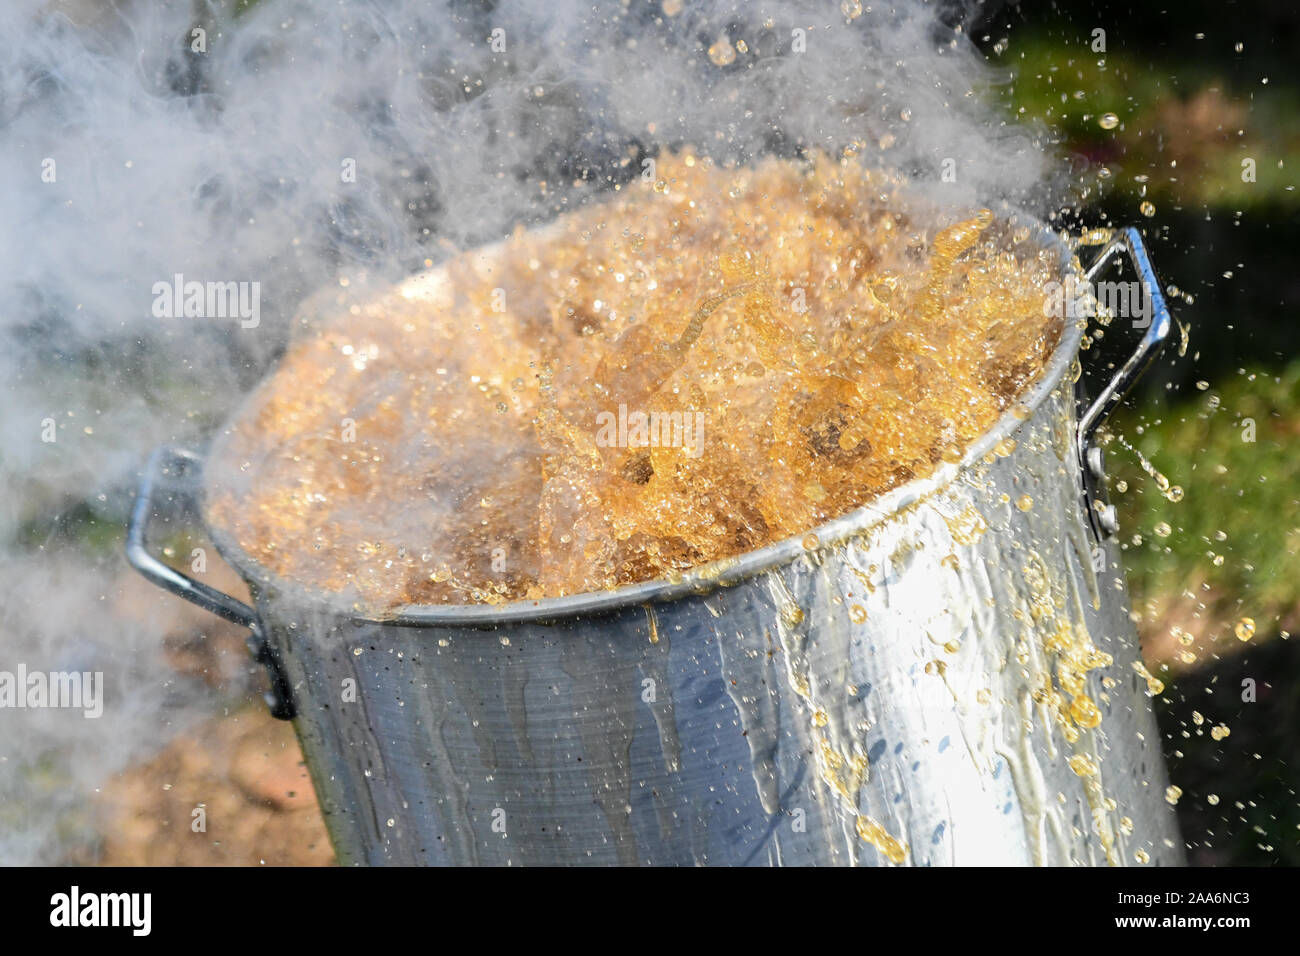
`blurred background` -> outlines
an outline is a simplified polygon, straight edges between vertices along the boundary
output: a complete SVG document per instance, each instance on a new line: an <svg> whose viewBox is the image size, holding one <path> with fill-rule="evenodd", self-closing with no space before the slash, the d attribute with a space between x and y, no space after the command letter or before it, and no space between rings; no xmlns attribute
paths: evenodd
<svg viewBox="0 0 1300 956"><path fill-rule="evenodd" d="M974 93L987 106L989 121L1025 128L1048 163L1070 171L1061 217L1068 226L1139 224L1170 296L1181 333L1114 422L1108 457L1144 657L1159 682L1158 713L1190 861L1199 865L1292 865L1300 862L1300 626L1300 463L1291 446L1300 434L1300 275L1294 251L1300 243L1300 71L1300 8L1288 0L1187 0L1161 12L1154 4L1059 0L1050 3L925 5L963 32L989 66ZM247 658L243 632L156 590L130 571L122 558L123 530L142 450L176 431L133 432L108 466L101 454L92 470L74 440L112 427L113 416L157 423L159 409L183 408L190 436L210 432L276 356L275 343L241 351L196 392L194 367L129 335L64 336L82 302L25 299L23 317L3 326L12 365L4 383L11 406L62 376L79 398L56 409L63 457L55 470L32 468L13 433L0 436L0 469L8 481L0 620L6 651L56 667L109 672L109 694L123 703L111 724L53 712L29 715L0 741L0 863L327 865L334 859L290 725L272 720L260 699L265 675ZM236 41L247 23L280 17L279 0L184 4L179 22L204 23L210 36ZM171 96L218 96L220 84L178 31L155 79ZM20 51L0 49L0 130L21 128L23 94L61 81L58 67L21 75ZM253 223L262 207L292 200L283 181L213 182L200 197ZM27 4L25 18L53 8L81 29L119 31L115 3ZM329 212L344 252L392 240L352 227L365 219L343 202ZM177 520L156 542L173 558L207 545L191 521ZM205 581L244 598L242 583L213 557ZM10 251L43 242L40 229L6 238ZM170 122L162 109L154 149L166 158ZM148 381L149 389L123 399L122 377ZM411 209L416 221L438 221L437 202ZM1153 472L1185 491L1180 501L1168 500ZM198 807L207 810L207 831L190 828ZM36 430L38 423L9 418L3 428ZM72 269L114 254L100 246ZM691 0L662 0L670 16ZM312 130L313 116L284 120ZM466 3L451 7L487 11L495 5ZM303 274L303 294L321 276Z"/></svg>
<svg viewBox="0 0 1300 956"><path fill-rule="evenodd" d="M1185 351L1171 346L1114 422L1108 462L1145 661L1166 687L1156 700L1171 780L1183 791L1177 808L1191 863L1201 865L1296 865L1300 859L1300 628L1300 423L1300 278L1295 251L1300 245L1300 79L1293 62L1300 50L1300 7L1290 2L1184 2L1160 11L1158 4L1059 1L1011 6L984 20L972 33L989 59L1015 73L1003 88L990 90L1010 115L1042 121L1065 159L1077 166L1082 223L1140 225L1186 339ZM1171 502L1142 465L1142 457L1185 496ZM1105 52L1094 51L1098 29L1104 30Z"/></svg>

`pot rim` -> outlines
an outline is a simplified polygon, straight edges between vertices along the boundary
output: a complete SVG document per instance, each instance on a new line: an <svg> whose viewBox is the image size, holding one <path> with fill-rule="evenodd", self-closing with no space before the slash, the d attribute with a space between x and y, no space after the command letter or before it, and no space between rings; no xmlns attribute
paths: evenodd
<svg viewBox="0 0 1300 956"><path fill-rule="evenodd" d="M503 624L550 623L574 617L607 615L632 607L708 594L720 588L733 586L809 552L802 543L809 533L818 536L816 553L875 528L889 518L946 487L992 452L995 446L1027 424L1064 379L1078 353L1083 330L1082 324L1062 318L1061 338L1038 377L983 435L970 444L960 461L942 462L931 474L896 487L859 508L806 531L734 557L719 559L673 575L606 590L501 604L415 604L395 606L389 613L374 616L348 611L342 605L345 598L289 581L256 561L228 533L206 521L206 508L201 508L205 526L220 554L251 586L256 598L259 586L294 595L324 613L346 617L358 623L419 627L491 628ZM1060 252L1063 274L1078 271L1070 244L1045 225L1038 232L1046 247Z"/></svg>

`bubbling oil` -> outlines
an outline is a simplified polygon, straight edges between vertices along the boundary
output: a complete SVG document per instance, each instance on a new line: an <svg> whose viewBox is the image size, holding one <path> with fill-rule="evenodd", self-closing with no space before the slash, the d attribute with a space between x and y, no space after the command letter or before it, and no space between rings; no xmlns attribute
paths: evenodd
<svg viewBox="0 0 1300 956"><path fill-rule="evenodd" d="M1060 321L1044 317L1042 289L1061 274L1059 255L1031 238L1030 229L981 210L946 215L892 175L867 168L852 156L729 167L686 151L658 159L656 182L636 182L539 230L518 230L500 245L464 253L420 279L339 317L293 345L220 442L209 467L208 518L264 567L301 584L351 596L357 607L376 612L406 604L497 603L593 591L663 577L806 532L962 455L1037 377L1060 337Z"/></svg>

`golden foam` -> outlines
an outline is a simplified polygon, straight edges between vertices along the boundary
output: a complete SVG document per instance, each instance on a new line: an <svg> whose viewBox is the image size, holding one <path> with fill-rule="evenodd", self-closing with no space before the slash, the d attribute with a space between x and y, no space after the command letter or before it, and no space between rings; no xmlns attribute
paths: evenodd
<svg viewBox="0 0 1300 956"><path fill-rule="evenodd" d="M637 182L540 230L519 230L498 246L461 254L425 277L345 314L294 345L237 419L209 470L208 518L264 567L303 584L351 595L368 611L415 603L492 603L593 591L669 575L805 532L961 455L1037 376L1060 336L1059 322L1043 315L1043 287L1060 276L1059 257L984 209L946 218L893 178L846 158L727 168L695 155L660 157L656 183Z"/></svg>

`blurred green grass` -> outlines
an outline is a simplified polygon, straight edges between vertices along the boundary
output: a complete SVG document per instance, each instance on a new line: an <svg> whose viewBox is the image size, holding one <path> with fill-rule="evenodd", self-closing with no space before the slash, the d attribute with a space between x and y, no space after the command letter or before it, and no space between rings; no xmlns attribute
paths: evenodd
<svg viewBox="0 0 1300 956"><path fill-rule="evenodd" d="M1214 206L1238 210L1300 206L1293 170L1300 168L1300 91L1294 84L1294 72L1268 78L1255 89L1238 78L1240 72L1215 55L1158 64L1136 50L1110 48L1107 53L1092 53L1086 34L1070 40L1044 32L1019 33L1004 52L989 51L992 63L1015 71L1015 81L988 91L1016 121L1038 124L1096 176L1090 178L1095 190L1088 201L1117 207L1117 212L1131 216L1143 199L1183 207ZM1243 179L1243 159L1254 159L1254 182ZM1100 122L1105 114L1114 114L1119 125L1107 130Z"/></svg>
<svg viewBox="0 0 1300 956"><path fill-rule="evenodd" d="M1185 492L1182 500L1172 503L1143 471L1136 456L1115 439L1108 448L1113 493L1125 530L1125 556L1133 588L1141 596L1175 596L1191 590L1206 607L1207 622L1218 633L1244 615L1253 618L1260 633L1282 628L1295 611L1300 583L1300 505L1295 444L1300 435L1300 361L1293 361L1279 371L1262 368L1245 370L1156 411L1125 409L1112 428ZM1166 524L1172 532L1164 538L1155 531ZM1119 481L1127 484L1128 492L1118 494Z"/></svg>

